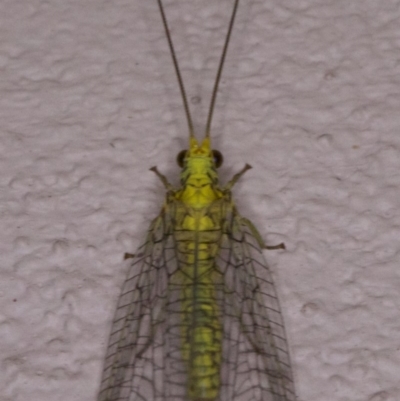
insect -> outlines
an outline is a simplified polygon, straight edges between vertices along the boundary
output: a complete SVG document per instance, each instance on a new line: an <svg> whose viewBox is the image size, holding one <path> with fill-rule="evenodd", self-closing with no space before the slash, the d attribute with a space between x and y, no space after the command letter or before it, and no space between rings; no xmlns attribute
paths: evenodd
<svg viewBox="0 0 400 401"><path fill-rule="evenodd" d="M162 2L157 0L179 84L189 128L189 148L178 154L178 164L182 168L179 188L174 188L155 166L151 169L161 180L167 190L165 202L159 215L152 222L145 242L132 257L132 262L118 302L109 342L98 401L295 401L295 394L283 322L271 275L262 255L262 248L284 248L284 244L266 247L256 229L250 221L240 216L232 200L231 188L250 166L246 165L226 185L220 186L216 169L222 164L222 155L211 147L210 128L217 90L239 1L235 0L213 91L204 140L200 142L195 138L185 90L178 66Z"/></svg>

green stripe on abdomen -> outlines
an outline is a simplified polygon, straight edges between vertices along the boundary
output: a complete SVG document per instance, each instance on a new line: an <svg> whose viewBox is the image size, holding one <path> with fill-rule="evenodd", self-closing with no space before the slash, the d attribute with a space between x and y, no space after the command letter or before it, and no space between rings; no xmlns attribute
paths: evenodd
<svg viewBox="0 0 400 401"><path fill-rule="evenodd" d="M222 354L222 328L220 320L220 312L216 300L216 292L215 283L217 276L214 266L214 262L209 253L209 244L198 244L192 252L188 251L191 246L186 243L185 262L181 268L183 285L182 290L182 356L187 366L187 387L188 396L191 401L212 401L217 398L220 387L220 370Z"/></svg>

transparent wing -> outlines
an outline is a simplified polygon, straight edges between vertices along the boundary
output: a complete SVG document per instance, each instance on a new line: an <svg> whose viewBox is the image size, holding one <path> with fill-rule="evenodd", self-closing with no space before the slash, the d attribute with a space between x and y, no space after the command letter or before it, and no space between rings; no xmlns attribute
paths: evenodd
<svg viewBox="0 0 400 401"><path fill-rule="evenodd" d="M175 251L170 228L170 223L164 215L155 219L150 227L146 242L138 250L130 267L119 298L110 336L106 356L98 401L149 400L155 399L156 376L162 369L162 360L156 356L158 350L163 348L161 328L164 318L163 314L167 296L168 276L173 274L176 267Z"/></svg>
<svg viewBox="0 0 400 401"><path fill-rule="evenodd" d="M177 233L174 226L176 215L172 212L158 217L151 225L146 243L140 248L130 268L119 299L108 347L98 401L187 401L187 364L182 359L182 329L185 324L182 319L184 296L182 274L184 274L176 241ZM215 301L218 306L218 318L223 328L222 363L220 377L221 387L217 399L208 401L295 401L289 358L283 323L270 272L264 261L261 250L248 224L233 212L230 204L223 202L225 206L221 207L219 217L226 224L217 236L210 232L210 238L218 238L219 252L211 268L215 269ZM206 242L208 232L203 232L202 239Z"/></svg>
<svg viewBox="0 0 400 401"><path fill-rule="evenodd" d="M266 264L253 229L245 219L232 212L227 222L216 263L224 279L223 293L219 294L223 318L223 363L221 373L221 389L218 401L295 401L295 395L284 325L270 270Z"/></svg>

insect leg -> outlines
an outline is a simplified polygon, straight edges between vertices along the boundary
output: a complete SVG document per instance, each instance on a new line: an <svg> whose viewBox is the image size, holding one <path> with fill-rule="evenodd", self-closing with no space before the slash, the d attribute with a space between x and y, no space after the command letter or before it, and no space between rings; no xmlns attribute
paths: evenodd
<svg viewBox="0 0 400 401"><path fill-rule="evenodd" d="M150 171L153 171L160 179L164 185L167 190L172 191L174 190L173 186L169 183L167 178L162 174L159 172L156 166L155 166L151 168L150 167Z"/></svg>
<svg viewBox="0 0 400 401"><path fill-rule="evenodd" d="M264 249L274 250L277 249L286 249L285 244L281 243L277 245L271 246L266 245L263 240L260 233L259 233L257 229L254 225L249 219L241 217L241 223L248 227L250 231L254 237L257 241L260 247Z"/></svg>
<svg viewBox="0 0 400 401"><path fill-rule="evenodd" d="M223 191L226 192L230 191L230 190L240 178L246 171L252 168L249 164L246 164L238 173L234 175L230 181L224 186Z"/></svg>

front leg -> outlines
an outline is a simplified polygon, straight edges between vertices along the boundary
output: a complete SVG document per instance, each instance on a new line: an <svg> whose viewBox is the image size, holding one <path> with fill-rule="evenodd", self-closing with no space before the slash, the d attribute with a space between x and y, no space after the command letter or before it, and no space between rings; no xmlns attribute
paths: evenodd
<svg viewBox="0 0 400 401"><path fill-rule="evenodd" d="M173 192L175 192L175 190L173 186L169 183L167 178L163 174L159 172L156 166L153 167L149 169L152 171L157 175L164 185L167 190Z"/></svg>

